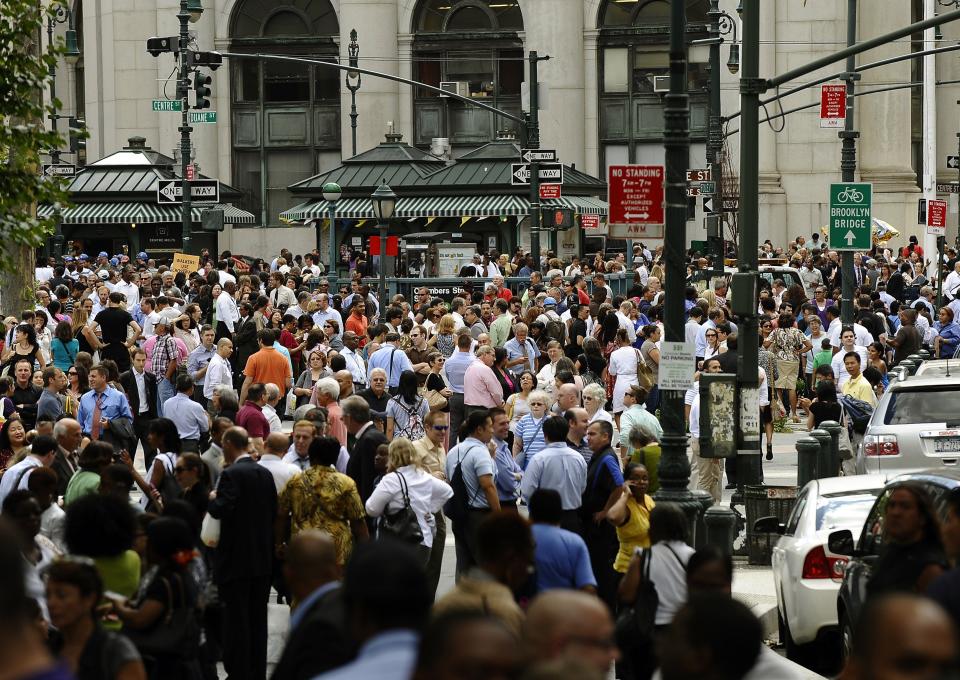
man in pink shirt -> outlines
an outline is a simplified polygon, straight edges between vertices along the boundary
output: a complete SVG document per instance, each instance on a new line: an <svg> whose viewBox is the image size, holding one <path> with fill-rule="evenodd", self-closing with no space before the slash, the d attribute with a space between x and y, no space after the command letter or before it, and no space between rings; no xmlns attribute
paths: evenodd
<svg viewBox="0 0 960 680"><path fill-rule="evenodd" d="M503 390L492 368L495 361L495 351L493 347L487 346L480 346L476 352L478 360L469 365L464 375L464 418L468 417L470 413L477 409L487 409L503 406Z"/></svg>
<svg viewBox="0 0 960 680"><path fill-rule="evenodd" d="M347 446L347 429L342 420L342 411L338 401L340 390L340 384L333 378L321 378L314 386L310 402L326 408L328 415L328 434L338 440L343 447Z"/></svg>

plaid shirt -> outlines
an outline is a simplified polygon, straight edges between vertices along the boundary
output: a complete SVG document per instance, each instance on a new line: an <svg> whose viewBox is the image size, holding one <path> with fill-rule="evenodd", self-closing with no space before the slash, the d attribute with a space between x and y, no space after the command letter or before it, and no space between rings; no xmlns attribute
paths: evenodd
<svg viewBox="0 0 960 680"><path fill-rule="evenodd" d="M176 343L170 335L165 335L158 338L153 350L152 360L154 373L158 382L166 378L166 374L167 368L170 362L178 358Z"/></svg>

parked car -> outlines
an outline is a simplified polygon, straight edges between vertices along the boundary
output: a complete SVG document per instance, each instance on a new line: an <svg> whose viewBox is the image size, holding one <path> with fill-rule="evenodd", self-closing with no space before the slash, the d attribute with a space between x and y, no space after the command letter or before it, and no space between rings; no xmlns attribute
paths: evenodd
<svg viewBox="0 0 960 680"><path fill-rule="evenodd" d="M758 269L761 277L770 287L776 279L783 280L786 288L796 284L802 285L799 270L791 267L776 265L760 265ZM728 283L737 269L733 267L725 267L723 272L716 273L712 270L697 270L688 278L687 285L694 286L700 294L709 287L712 291L717 279L722 278Z"/></svg>
<svg viewBox="0 0 960 680"><path fill-rule="evenodd" d="M960 377L960 361L953 359L929 359L921 363L913 377L917 378L922 377L930 378L937 377L944 377L948 378L955 377Z"/></svg>
<svg viewBox="0 0 960 680"><path fill-rule="evenodd" d="M867 586L884 544L884 527L886 504L891 494L901 482L910 481L921 485L929 495L941 522L945 519L946 511L945 497L951 490L960 486L960 469L932 469L896 476L887 483L870 510L859 530L841 529L831 532L828 538L828 554L848 559L837 596L837 616L841 637L841 651L844 658L848 656L851 648L854 630L865 600Z"/></svg>
<svg viewBox="0 0 960 680"><path fill-rule="evenodd" d="M777 600L781 642L785 645L787 657L796 662L824 673L836 672L840 653L836 600L846 558L827 554L826 543L831 532L839 529L858 530L888 479L886 475L854 475L813 480L803 487L785 524L773 517L762 518L755 523L758 531L777 532L783 534L772 550L772 569Z"/></svg>
<svg viewBox="0 0 960 680"><path fill-rule="evenodd" d="M940 466L951 467L960 465L960 371L954 376L913 376L891 383L875 409L870 419L857 455L856 468L859 473L902 473Z"/></svg>

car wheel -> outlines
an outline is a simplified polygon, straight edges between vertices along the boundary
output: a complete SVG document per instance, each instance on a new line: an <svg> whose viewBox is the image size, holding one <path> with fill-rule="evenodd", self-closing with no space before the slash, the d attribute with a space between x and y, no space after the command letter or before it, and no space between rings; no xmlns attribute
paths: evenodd
<svg viewBox="0 0 960 680"><path fill-rule="evenodd" d="M816 640L810 646L811 658L816 660L816 666L813 670L825 675L832 676L839 672L841 667L841 634L834 630L826 630L820 632Z"/></svg>
<svg viewBox="0 0 960 680"><path fill-rule="evenodd" d="M847 660L851 655L853 643L853 630L851 622L845 612L841 612L840 619L840 664L844 666Z"/></svg>
<svg viewBox="0 0 960 680"><path fill-rule="evenodd" d="M786 657L790 660L801 665L805 666L808 658L807 647L803 645L798 645L793 639L788 624L781 614L778 610L778 624L781 641L784 646Z"/></svg>

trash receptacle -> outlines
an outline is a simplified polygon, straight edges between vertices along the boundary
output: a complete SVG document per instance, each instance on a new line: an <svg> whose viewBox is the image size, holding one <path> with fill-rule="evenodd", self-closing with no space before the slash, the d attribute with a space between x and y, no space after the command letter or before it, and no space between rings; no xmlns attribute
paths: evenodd
<svg viewBox="0 0 960 680"><path fill-rule="evenodd" d="M785 523L792 509L798 493L798 486L745 486L744 495L746 518L746 538L748 553L748 564L770 566L773 546L779 538L779 534L754 532L754 523L761 517L774 516Z"/></svg>

